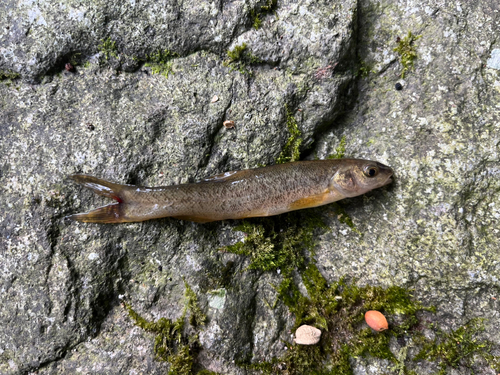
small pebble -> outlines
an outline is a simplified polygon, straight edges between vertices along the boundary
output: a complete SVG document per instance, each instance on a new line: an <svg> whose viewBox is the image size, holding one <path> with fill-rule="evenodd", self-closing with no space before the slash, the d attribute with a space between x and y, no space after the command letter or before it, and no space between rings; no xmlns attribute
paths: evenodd
<svg viewBox="0 0 500 375"><path fill-rule="evenodd" d="M365 312L365 320L368 326L374 330L378 332L380 332L388 329L388 323L384 315L378 311L372 310Z"/></svg>
<svg viewBox="0 0 500 375"><path fill-rule="evenodd" d="M296 329L294 343L301 345L312 345L317 344L320 340L321 334L321 330L311 326L307 325L303 325Z"/></svg>
<svg viewBox="0 0 500 375"><path fill-rule="evenodd" d="M399 91L403 89L403 85L402 84L398 82L398 83L395 84L395 89Z"/></svg>
<svg viewBox="0 0 500 375"><path fill-rule="evenodd" d="M211 103L214 103L218 101L219 99L217 95L214 95L211 100Z"/></svg>

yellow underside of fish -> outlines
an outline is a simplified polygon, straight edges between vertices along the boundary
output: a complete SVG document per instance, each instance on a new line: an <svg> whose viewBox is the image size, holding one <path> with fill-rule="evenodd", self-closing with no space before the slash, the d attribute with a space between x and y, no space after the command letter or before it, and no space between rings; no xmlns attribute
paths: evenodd
<svg viewBox="0 0 500 375"><path fill-rule="evenodd" d="M332 197L331 193L329 189L325 189L323 193L302 198L293 202L289 206L289 210L296 210L315 207L326 204L330 202Z"/></svg>

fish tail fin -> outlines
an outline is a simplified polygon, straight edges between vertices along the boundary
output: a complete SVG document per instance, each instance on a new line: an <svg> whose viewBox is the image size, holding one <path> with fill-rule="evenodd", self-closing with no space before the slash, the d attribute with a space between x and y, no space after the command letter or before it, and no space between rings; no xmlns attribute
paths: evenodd
<svg viewBox="0 0 500 375"><path fill-rule="evenodd" d="M80 213L68 216L68 219L82 222L101 223L115 223L128 222L125 212L125 208L127 201L125 192L133 187L129 185L122 185L114 183L91 176L85 175L73 175L69 177L79 184L92 190L97 194L116 200L117 202L101 207L86 213Z"/></svg>

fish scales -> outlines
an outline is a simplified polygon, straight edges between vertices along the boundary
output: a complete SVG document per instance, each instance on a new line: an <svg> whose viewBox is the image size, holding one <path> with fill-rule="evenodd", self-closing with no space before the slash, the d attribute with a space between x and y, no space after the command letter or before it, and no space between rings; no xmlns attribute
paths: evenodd
<svg viewBox="0 0 500 375"><path fill-rule="evenodd" d="M152 189L134 190L129 192L129 200L132 201L150 204L166 205L165 216L205 215L209 212L218 216L223 217L229 213L236 217L248 215L258 210L264 212L269 207L286 209L286 202L297 200L306 195L318 194L326 189L328 184L328 179L324 172L323 168L315 168L309 165L284 168L275 166L256 170L242 177L237 176L217 182L206 181L194 184L189 184Z"/></svg>

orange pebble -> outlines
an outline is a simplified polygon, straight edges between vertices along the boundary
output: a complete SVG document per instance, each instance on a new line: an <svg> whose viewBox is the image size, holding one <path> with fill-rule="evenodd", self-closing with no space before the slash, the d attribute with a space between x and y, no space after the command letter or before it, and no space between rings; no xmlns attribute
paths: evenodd
<svg viewBox="0 0 500 375"><path fill-rule="evenodd" d="M380 332L388 329L388 323L384 315L378 311L372 310L365 312L365 320L369 327L378 332Z"/></svg>

